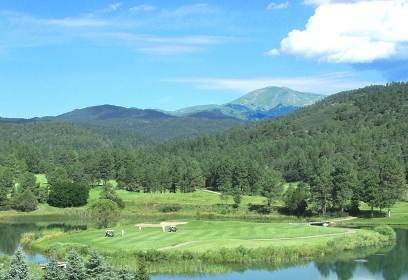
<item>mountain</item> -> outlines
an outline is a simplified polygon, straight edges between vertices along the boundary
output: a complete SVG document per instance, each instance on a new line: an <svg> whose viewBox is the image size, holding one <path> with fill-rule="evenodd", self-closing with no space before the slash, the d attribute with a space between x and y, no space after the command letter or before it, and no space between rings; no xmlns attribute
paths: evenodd
<svg viewBox="0 0 408 280"><path fill-rule="evenodd" d="M161 142L183 138L189 138L209 134L214 134L226 129L239 125L246 121L259 120L279 116L293 111L300 107L311 104L325 96L309 93L304 93L295 91L288 88L274 87L267 87L249 93L229 103L222 105L203 105L191 107L172 112L148 109L127 108L108 104L78 109L56 116L51 116L40 118L24 119L12 118L0 118L0 123L21 124L36 122L45 122L62 121L66 122L96 125L110 127L121 127L138 131L143 137L152 139L156 142Z"/></svg>
<svg viewBox="0 0 408 280"><path fill-rule="evenodd" d="M149 109L145 110L134 108L126 108L118 106L110 105L101 105L99 106L95 106L89 107L82 109L78 109L55 117L54 120L61 120L75 122L102 122L107 121L112 119L119 120L133 119L142 122L151 122L155 120L167 120L176 118L176 117L154 110Z"/></svg>
<svg viewBox="0 0 408 280"><path fill-rule="evenodd" d="M183 116L198 112L206 111L215 112L234 117L247 121L260 120L266 118L271 118L289 113L299 108L313 104L317 101L322 99L326 96L318 94L305 92L300 92L284 87L271 86L253 91L231 102L221 105L211 105L195 106L186 108L173 112L174 115Z"/></svg>

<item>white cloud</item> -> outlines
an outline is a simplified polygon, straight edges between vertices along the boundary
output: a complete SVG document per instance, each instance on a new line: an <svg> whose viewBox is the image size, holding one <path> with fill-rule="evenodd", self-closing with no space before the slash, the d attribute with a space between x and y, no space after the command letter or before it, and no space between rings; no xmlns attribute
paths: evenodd
<svg viewBox="0 0 408 280"><path fill-rule="evenodd" d="M208 90L228 90L235 91L240 94L245 94L254 90L270 86L284 86L298 91L307 92L311 92L321 94L332 94L351 89L359 88L373 84L378 84L378 82L359 80L358 76L349 72L338 72L336 73L329 73L317 76L291 77L264 77L249 79L234 79L212 78L185 77L181 78L170 78L163 80L167 82L172 82L192 84L197 88Z"/></svg>
<svg viewBox="0 0 408 280"><path fill-rule="evenodd" d="M280 54L280 51L277 49L272 49L272 50L265 52L264 55L271 56L276 56Z"/></svg>
<svg viewBox="0 0 408 280"><path fill-rule="evenodd" d="M121 3L117 3L109 5L112 10L115 10L123 4Z"/></svg>
<svg viewBox="0 0 408 280"><path fill-rule="evenodd" d="M280 9L287 8L289 6L289 2L287 0L287 2L279 4L274 3L270 3L267 7L267 9Z"/></svg>
<svg viewBox="0 0 408 280"><path fill-rule="evenodd" d="M305 30L292 30L287 37L281 41L281 53L312 60L319 62L338 63L368 63L383 59L407 57L406 53L401 50L405 50L408 43L408 0L398 0L394 1L366 1L355 3L327 3L317 7L314 15L309 19ZM309 0L308 2L322 3L327 1L321 0Z"/></svg>
<svg viewBox="0 0 408 280"><path fill-rule="evenodd" d="M146 12L147 11L152 11L156 9L156 7L151 5L141 5L131 8L130 9L131 12L135 12L142 11Z"/></svg>

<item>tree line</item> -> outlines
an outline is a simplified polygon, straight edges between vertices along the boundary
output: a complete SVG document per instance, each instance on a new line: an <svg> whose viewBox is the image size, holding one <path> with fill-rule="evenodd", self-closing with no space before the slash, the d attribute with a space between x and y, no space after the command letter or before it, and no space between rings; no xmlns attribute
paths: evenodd
<svg viewBox="0 0 408 280"><path fill-rule="evenodd" d="M40 202L41 193L28 178L39 172L45 173L50 186L66 181L89 186L115 179L120 189L143 192L191 192L203 187L222 192L224 198L238 204L242 195L263 195L268 201L263 211L269 212L274 201L283 197L288 203L288 211L293 214L303 212L291 200L289 195L306 196L299 203L315 213L325 214L328 209L338 211L357 211L360 200L375 208L389 208L397 201L406 198L407 160L408 144L406 137L408 133L408 84L402 82L378 86L372 86L329 96L315 104L274 119L248 123L217 134L177 140L158 144L152 147L142 146L131 150L112 147L96 149L54 149L51 145L46 149L39 143L34 142L13 143L17 148L21 143L21 148L0 149L0 190L0 206L4 207L7 197L13 196L13 186L19 186L16 192L21 193L29 186ZM302 182L298 191L294 184L284 196L284 182ZM123 143L130 143L126 138Z"/></svg>

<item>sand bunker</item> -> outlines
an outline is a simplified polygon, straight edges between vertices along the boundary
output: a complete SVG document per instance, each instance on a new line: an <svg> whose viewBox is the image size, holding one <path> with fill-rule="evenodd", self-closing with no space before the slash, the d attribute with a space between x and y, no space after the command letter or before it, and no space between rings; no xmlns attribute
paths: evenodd
<svg viewBox="0 0 408 280"><path fill-rule="evenodd" d="M143 223L137 224L134 226L149 227L154 227L171 226L175 226L183 224L187 224L189 222L162 222L158 224L153 224Z"/></svg>

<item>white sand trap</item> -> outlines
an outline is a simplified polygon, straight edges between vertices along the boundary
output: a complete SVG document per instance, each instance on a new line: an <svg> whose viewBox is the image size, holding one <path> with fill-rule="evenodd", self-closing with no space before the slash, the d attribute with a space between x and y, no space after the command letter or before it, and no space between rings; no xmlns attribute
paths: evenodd
<svg viewBox="0 0 408 280"><path fill-rule="evenodd" d="M144 223L137 224L134 226L140 227L138 226L145 227L154 227L171 226L175 226L189 223L187 222L162 222L158 224L154 224Z"/></svg>

